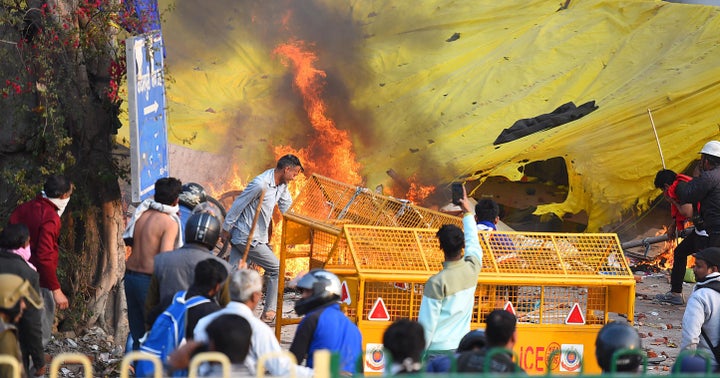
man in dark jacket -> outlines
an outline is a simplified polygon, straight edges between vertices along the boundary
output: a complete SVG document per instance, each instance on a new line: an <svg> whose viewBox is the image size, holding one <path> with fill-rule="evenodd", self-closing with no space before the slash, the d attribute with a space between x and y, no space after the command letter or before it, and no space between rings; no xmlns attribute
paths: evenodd
<svg viewBox="0 0 720 378"><path fill-rule="evenodd" d="M485 372L486 365L489 372L498 373L525 373L523 369L512 360L512 349L517 340L516 319L515 315L505 310L494 310L486 318L486 328L485 333L487 341L487 346L479 350L473 350L461 353L457 358L458 372ZM492 350L498 348L507 350L493 355L491 360L486 363L486 357Z"/></svg>
<svg viewBox="0 0 720 378"><path fill-rule="evenodd" d="M700 152L701 156L699 166L701 172L699 176L694 178L688 182L679 182L676 187L675 191L681 203L688 203L692 204L699 203L700 221L694 220L695 225L697 229L704 229L708 235L707 247L720 247L720 141L710 141L704 146Z"/></svg>
<svg viewBox="0 0 720 378"><path fill-rule="evenodd" d="M14 274L0 274L0 355L15 357L18 361L22 358L18 340L16 326L22 317L25 310L29 307L33 306L37 308L42 308L43 304L39 294L34 290L29 282ZM11 377L11 367L4 364L0 368L0 377ZM25 376L24 369L20 367L20 376Z"/></svg>
<svg viewBox="0 0 720 378"><path fill-rule="evenodd" d="M228 275L228 271L224 265L217 261L212 259L206 259L198 263L195 268L193 284L187 290L186 298L200 295L209 299L211 301L200 304L187 310L186 329L186 339L193 339L194 331L195 327L200 319L208 315L221 309L215 298L220 289L226 282Z"/></svg>
<svg viewBox="0 0 720 378"><path fill-rule="evenodd" d="M17 325L24 366L27 372L31 372L30 363L31 358L35 376L41 376L45 374L47 369L42 342L42 324L41 320L42 310L28 305L22 317ZM29 282L36 292L40 292L38 273L19 255L11 251L20 248L22 229L28 230L24 225L7 225L0 233L0 274L14 274Z"/></svg>

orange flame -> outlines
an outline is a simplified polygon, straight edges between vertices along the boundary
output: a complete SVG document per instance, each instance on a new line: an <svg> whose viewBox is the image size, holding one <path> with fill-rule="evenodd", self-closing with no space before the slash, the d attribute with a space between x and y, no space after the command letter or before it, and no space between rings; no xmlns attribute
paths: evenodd
<svg viewBox="0 0 720 378"><path fill-rule="evenodd" d="M654 259L650 264L656 266L661 269L671 269L673 265L674 259L674 251L678 244L681 240L671 238L664 242L661 248L661 253L657 255ZM687 260L686 267L690 268L694 265L695 259L691 254ZM663 235L667 233L667 227L663 225L663 228L656 233L656 236Z"/></svg>
<svg viewBox="0 0 720 378"><path fill-rule="evenodd" d="M406 194L406 198L416 204L420 204L430 195L437 189L433 186L425 186L418 183L415 173L408 180L410 186Z"/></svg>
<svg viewBox="0 0 720 378"><path fill-rule="evenodd" d="M326 115L326 106L321 97L322 90L324 86L323 80L326 76L325 72L314 67L317 57L314 53L308 50L302 41L292 40L276 47L274 53L281 57L281 62L287 66L291 65L294 73L294 84L302 96L305 109L309 120L316 134L308 146L297 151L287 146L275 147L275 154L279 156L285 153L295 153L301 160L309 172L318 172L336 180L358 185L363 181L359 173L361 166L357 161L347 130L338 130L333 120Z"/></svg>
<svg viewBox="0 0 720 378"><path fill-rule="evenodd" d="M232 177L224 182L220 187L216 187L213 183L208 183L205 188L207 193L214 198L219 199L224 195L229 192L234 191L240 191L245 188L246 184L249 180L241 178L239 166L235 164L232 169Z"/></svg>

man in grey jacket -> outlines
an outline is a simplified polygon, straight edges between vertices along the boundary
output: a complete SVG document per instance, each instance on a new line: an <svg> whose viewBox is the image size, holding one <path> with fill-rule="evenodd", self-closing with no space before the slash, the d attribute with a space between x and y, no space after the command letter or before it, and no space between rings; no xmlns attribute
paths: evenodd
<svg viewBox="0 0 720 378"><path fill-rule="evenodd" d="M156 255L154 259L154 270L147 295L145 306L146 320L146 329L150 328L158 315L171 303L174 295L181 290L187 290L193 281L196 264L207 259L214 259L224 266L228 275L232 270L230 265L225 261L215 256L211 253L219 237L221 225L216 217L208 213L197 213L192 215L184 226L185 230L185 245L175 250ZM218 301L221 306L226 305L230 300L227 284L224 284L218 296Z"/></svg>
<svg viewBox="0 0 720 378"><path fill-rule="evenodd" d="M720 345L720 247L709 247L694 254L695 259L694 271L697 283L687 303L682 322L682 331L681 350L690 349L701 349L713 356L712 347ZM713 370L718 371L717 357L712 360Z"/></svg>
<svg viewBox="0 0 720 378"><path fill-rule="evenodd" d="M269 232L275 205L283 215L292 206L292 198L288 189L288 185L299 173L303 172L303 167L298 157L290 154L281 157L277 162L276 168L269 169L254 178L236 198L227 213L223 226L222 238L231 242L231 248L229 262L233 269L239 269L249 242L247 262L261 266L264 270L266 295L261 319L268 323L274 322L276 315L276 306L278 298L278 287L279 261L269 244L270 238ZM256 218L256 210L260 211Z"/></svg>

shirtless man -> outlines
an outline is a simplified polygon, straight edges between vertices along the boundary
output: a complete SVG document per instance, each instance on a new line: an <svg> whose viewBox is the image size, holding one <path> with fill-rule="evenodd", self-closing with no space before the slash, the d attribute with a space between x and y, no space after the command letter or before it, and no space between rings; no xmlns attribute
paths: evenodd
<svg viewBox="0 0 720 378"><path fill-rule="evenodd" d="M145 321L144 306L154 267L154 258L157 254L179 248L182 244L180 240L180 226L178 200L182 185L179 179L173 178L162 178L156 181L154 200L147 199L139 205L124 235L126 242L132 246L132 252L126 262L126 268L124 280L130 332L133 339L133 350L139 349L139 341L145 333Z"/></svg>

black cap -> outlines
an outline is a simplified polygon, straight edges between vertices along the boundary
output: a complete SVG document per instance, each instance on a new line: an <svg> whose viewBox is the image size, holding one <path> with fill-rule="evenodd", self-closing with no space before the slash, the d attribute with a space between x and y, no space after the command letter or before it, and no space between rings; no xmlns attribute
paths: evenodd
<svg viewBox="0 0 720 378"><path fill-rule="evenodd" d="M693 255L696 259L700 259L705 261L709 266L713 266L720 267L720 247L710 247L702 250L698 252Z"/></svg>

